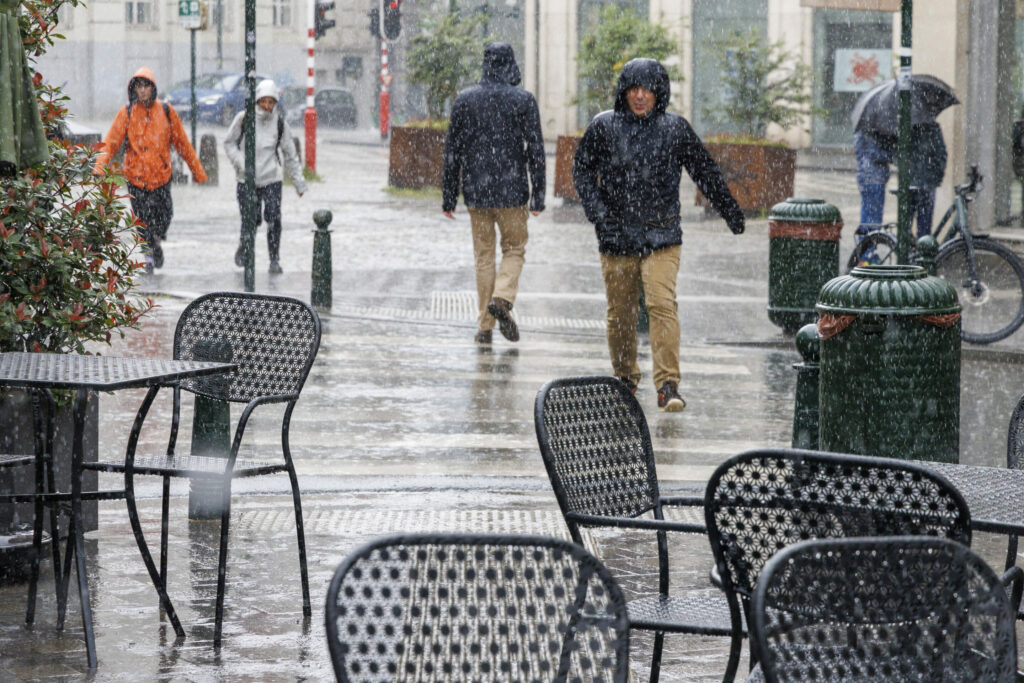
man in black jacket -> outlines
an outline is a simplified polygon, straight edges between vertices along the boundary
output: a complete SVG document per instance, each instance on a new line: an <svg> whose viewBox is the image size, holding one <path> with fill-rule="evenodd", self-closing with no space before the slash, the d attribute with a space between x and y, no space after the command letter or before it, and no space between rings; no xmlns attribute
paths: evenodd
<svg viewBox="0 0 1024 683"><path fill-rule="evenodd" d="M650 317L650 336L659 409L670 412L682 411L686 405L678 391L680 334L675 288L681 249L679 186L683 167L736 235L744 231L744 215L727 187L719 169L688 122L679 116L665 112L670 100L669 76L662 65L654 59L639 58L628 61L620 74L613 110L602 112L591 121L577 149L574 160L573 179L588 219L595 225L607 297L607 337L614 374L635 391L642 376L637 361L636 328L639 296L642 290Z"/></svg>
<svg viewBox="0 0 1024 683"><path fill-rule="evenodd" d="M460 186L470 215L474 247L479 314L476 343L490 343L496 320L502 336L513 342L519 339L518 327L511 314L523 265L527 238L527 201L531 213L537 217L544 209L545 183L545 160L538 105L531 94L515 86L521 81L512 47L495 41L485 47L481 82L459 93L454 103L445 145L443 180L443 214L453 219ZM500 231L502 259L495 273L495 223Z"/></svg>

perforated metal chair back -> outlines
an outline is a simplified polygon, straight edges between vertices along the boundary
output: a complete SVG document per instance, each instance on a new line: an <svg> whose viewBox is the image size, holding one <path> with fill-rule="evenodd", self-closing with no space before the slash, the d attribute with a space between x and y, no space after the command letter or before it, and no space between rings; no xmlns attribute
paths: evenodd
<svg viewBox="0 0 1024 683"><path fill-rule="evenodd" d="M338 568L328 589L325 618L329 648L337 680L357 682L426 681L581 681L626 682L628 669L628 623L625 603L618 585L600 562L581 547L559 539L532 536L431 534L390 536L376 540L349 555Z"/></svg>
<svg viewBox="0 0 1024 683"><path fill-rule="evenodd" d="M705 516L712 550L727 593L734 592L748 600L764 564L779 550L798 541L818 538L863 536L926 535L944 537L967 545L971 543L970 512L960 492L944 477L913 462L789 449L763 449L737 454L718 467L708 482L705 495Z"/></svg>
<svg viewBox="0 0 1024 683"><path fill-rule="evenodd" d="M236 363L238 367L230 376L183 380L180 388L219 399L244 403L265 396L297 398L308 374L319 347L321 331L318 317L309 305L296 299L269 295L235 292L219 292L201 296L189 304L179 318L174 338L174 359L211 360Z"/></svg>
<svg viewBox="0 0 1024 683"><path fill-rule="evenodd" d="M535 426L542 457L563 515L571 512L599 515L633 517L653 509L659 499L659 490L649 430L642 409L629 389L618 379L611 377L574 377L552 380L541 387L535 402Z"/></svg>
<svg viewBox="0 0 1024 683"><path fill-rule="evenodd" d="M753 624L765 680L774 683L841 681L852 683L885 681L1010 682L1016 678L1016 649L1013 613L1002 584L990 567L965 546L944 538L902 537L815 540L799 543L780 551L766 564L757 584L753 602Z"/></svg>

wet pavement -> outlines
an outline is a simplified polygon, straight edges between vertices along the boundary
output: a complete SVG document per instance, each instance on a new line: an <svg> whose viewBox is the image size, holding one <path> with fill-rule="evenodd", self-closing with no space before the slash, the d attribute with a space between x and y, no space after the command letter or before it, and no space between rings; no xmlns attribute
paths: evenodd
<svg viewBox="0 0 1024 683"><path fill-rule="evenodd" d="M603 288L593 232L579 208L549 197L549 209L532 223L516 312L523 333L520 343L473 344L475 296L468 217L461 205L454 222L440 215L440 197L386 192L387 151L371 131L322 133L317 157L321 177L301 200L285 187L282 275L269 275L264 232L257 234L256 290L310 298L313 210L333 211L333 307L322 316L324 335L319 355L292 421L291 442L302 488L314 614L308 622L302 618L293 519L285 477L265 477L235 486L223 648L212 649L217 524L186 521L188 483L173 486L169 589L188 636L178 643L159 610L120 501L100 504L99 530L88 533L88 566L99 657L95 680L330 680L331 674L323 627L323 600L331 573L348 551L376 535L401 531L460 530L566 535L537 451L532 404L538 388L551 377L609 373L603 326ZM739 238L689 203L692 188L684 188L684 246L678 289L682 336L682 392L689 406L680 416L658 413L654 388L648 378L637 394L649 421L662 484L668 492L697 491L718 462L747 447L790 445L796 354L791 341L767 319L767 220L754 218ZM112 350L125 355L169 357L175 319L187 301L203 292L243 288L242 272L232 262L238 239L238 214L230 172L223 166L219 188L174 187L175 219L165 246L166 266L140 283L160 307ZM37 622L31 629L23 625L25 585L0 586L0 680L77 679L87 676L77 598L73 596L65 633L54 632L53 576L45 571ZM993 347L965 349L961 402L963 463L1004 464L1006 422L1024 383L1020 332ZM667 637L663 680L719 681L727 652L724 638ZM654 545L645 536L601 533L590 539L630 594L652 585ZM799 170L796 195L823 197L854 221L859 201L851 172ZM143 393L126 391L100 396L100 445L107 454L123 452L129 425ZM673 541L673 586L706 588L710 557L705 538L689 535ZM272 407L256 412L244 445L257 456L273 453L279 442L279 413ZM169 396L157 400L140 448L161 450L170 416ZM149 539L159 534L159 483L144 481L140 509ZM633 637L631 663L645 681L651 639ZM981 534L975 544L994 565L1002 562L999 539ZM650 373L650 350L644 341L640 365ZM852 229L845 230L842 254L852 247ZM100 485L117 486L117 478L103 476ZM178 443L190 439L187 420Z"/></svg>

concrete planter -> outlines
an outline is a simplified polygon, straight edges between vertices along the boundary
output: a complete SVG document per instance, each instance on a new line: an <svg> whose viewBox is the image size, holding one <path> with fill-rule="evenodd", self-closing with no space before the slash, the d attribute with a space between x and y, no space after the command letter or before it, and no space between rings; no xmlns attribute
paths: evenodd
<svg viewBox="0 0 1024 683"><path fill-rule="evenodd" d="M556 146L554 189L554 196L571 201L579 201L579 196L575 188L572 175L573 160L581 135L561 135L557 137Z"/></svg>
<svg viewBox="0 0 1024 683"><path fill-rule="evenodd" d="M26 577L31 535L27 535L29 546L25 546L23 538L13 539L12 527L31 528L34 506L30 503L0 503L0 580L0 585ZM33 425L31 399L27 392L12 391L0 396L0 452L34 454ZM70 477L73 430L72 403L68 402L57 409L53 447L56 485L61 491L70 491ZM34 468L30 466L0 469L0 490L8 492L34 492ZM98 451L98 397L93 393L88 401L83 444L85 461L96 461ZM85 531L97 529L97 501L85 501L83 505ZM83 490L95 489L97 484L97 472L85 472L83 479ZM62 520L62 533L66 533L66 515ZM44 529L49 530L49 523L45 522Z"/></svg>
<svg viewBox="0 0 1024 683"><path fill-rule="evenodd" d="M442 184L444 144L447 131L433 128L394 126L391 131L389 162L389 185L393 187L417 189L432 187L440 188Z"/></svg>
<svg viewBox="0 0 1024 683"><path fill-rule="evenodd" d="M796 160L796 150L785 147L753 144L708 142L705 146L720 167L731 192L742 210L751 212L765 211L793 196ZM701 192L697 189L695 205L711 209L710 204Z"/></svg>

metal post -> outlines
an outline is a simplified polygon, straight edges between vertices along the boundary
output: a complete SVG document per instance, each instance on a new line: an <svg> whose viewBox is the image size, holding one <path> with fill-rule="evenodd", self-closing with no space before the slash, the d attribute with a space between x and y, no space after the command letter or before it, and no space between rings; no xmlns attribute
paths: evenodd
<svg viewBox="0 0 1024 683"><path fill-rule="evenodd" d="M899 51L900 67L897 79L899 99L898 108L898 220L897 259L899 264L908 264L911 245L911 219L909 203L910 183L909 163L911 150L911 116L912 12L913 0L902 0L901 11L901 46Z"/></svg>
<svg viewBox="0 0 1024 683"><path fill-rule="evenodd" d="M223 10L223 0L217 0L216 9L217 15L216 19L217 29L216 39L217 43L217 63L218 69L223 69L223 48L222 44Z"/></svg>
<svg viewBox="0 0 1024 683"><path fill-rule="evenodd" d="M196 78L196 29L190 29L190 42L191 62L190 81L191 127L191 141L194 149L198 149L197 144L197 113Z"/></svg>
<svg viewBox="0 0 1024 683"><path fill-rule="evenodd" d="M316 129L317 119L315 107L315 58L314 54L315 42L315 22L316 0L308 0L307 67L307 84L306 107L304 114L305 140L305 159L306 165L311 171L315 171L316 165Z"/></svg>
<svg viewBox="0 0 1024 683"><path fill-rule="evenodd" d="M820 340L815 323L809 323L798 331L795 338L797 348L804 362L792 365L797 372L791 447L818 450L819 408L820 346Z"/></svg>
<svg viewBox="0 0 1024 683"><path fill-rule="evenodd" d="M245 74L246 82L244 143L245 153L245 168L243 224L242 240L244 264L244 289L248 292L255 291L254 247L256 224L255 145L255 69L256 23L255 0L245 0Z"/></svg>
<svg viewBox="0 0 1024 683"><path fill-rule="evenodd" d="M637 333L649 333L650 327L650 319L649 312L646 306L645 296L641 287L638 304L637 329Z"/></svg>
<svg viewBox="0 0 1024 683"><path fill-rule="evenodd" d="M313 307L319 311L329 311L332 304L332 267L331 234L328 228L333 218L332 213L328 210L318 210L312 215L315 224L313 249L311 297L310 301Z"/></svg>
<svg viewBox="0 0 1024 683"><path fill-rule="evenodd" d="M389 93L389 87L393 77L389 70L387 43L382 30L381 45L381 60L380 79L381 83L379 107L380 133L383 140L389 136L390 128Z"/></svg>

